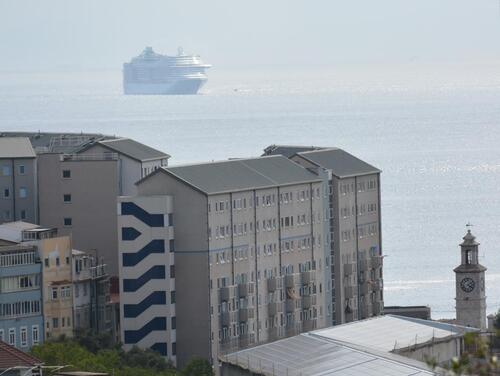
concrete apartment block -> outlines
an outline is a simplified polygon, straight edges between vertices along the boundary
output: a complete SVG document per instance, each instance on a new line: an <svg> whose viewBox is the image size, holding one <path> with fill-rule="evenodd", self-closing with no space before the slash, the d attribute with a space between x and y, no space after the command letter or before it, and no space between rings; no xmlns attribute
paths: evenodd
<svg viewBox="0 0 500 376"><path fill-rule="evenodd" d="M31 222L36 222L38 215L37 169L36 159L36 155L28 138L24 137L0 137L0 224L6 222L21 220Z"/></svg>
<svg viewBox="0 0 500 376"><path fill-rule="evenodd" d="M176 362L176 268L174 257L174 219L173 200L171 196L138 196L134 197L119 197L118 203L119 257L121 337L125 350L136 346L153 349L169 359L175 366Z"/></svg>
<svg viewBox="0 0 500 376"><path fill-rule="evenodd" d="M169 195L173 197L175 210L175 245L177 336L177 363L181 368L193 355L211 359L217 365L218 354L323 327L332 320L324 304L331 301L331 292L326 282L330 279L329 250L325 245L327 222L324 215L327 199L324 178L308 171L283 156L275 156L266 158L244 159L159 169L138 183L138 197Z"/></svg>
<svg viewBox="0 0 500 376"><path fill-rule="evenodd" d="M39 173L40 209L40 223L44 226L58 229L58 234L71 236L73 245L77 249L93 251L99 260L108 265L110 275L118 275L116 204L116 199L119 195L117 155L96 155L92 157L75 155L66 156L61 154L39 154L38 157Z"/></svg>
<svg viewBox="0 0 500 376"><path fill-rule="evenodd" d="M44 342L44 324L42 308L42 286L41 265L35 246L14 244L6 246L0 246L0 340L27 352L34 345Z"/></svg>
<svg viewBox="0 0 500 376"><path fill-rule="evenodd" d="M328 173L331 247L331 256L334 261L334 294L335 320L332 324L340 324L383 314L383 285L380 192L380 170L336 147L298 152L291 159L308 169L321 170Z"/></svg>

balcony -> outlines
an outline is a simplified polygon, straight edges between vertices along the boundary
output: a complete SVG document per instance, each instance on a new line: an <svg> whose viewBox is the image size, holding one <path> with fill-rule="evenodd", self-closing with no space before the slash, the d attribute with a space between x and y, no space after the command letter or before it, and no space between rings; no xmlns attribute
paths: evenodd
<svg viewBox="0 0 500 376"><path fill-rule="evenodd" d="M302 284L307 284L314 283L316 280L316 271L314 270L310 270L301 273L302 277Z"/></svg>
<svg viewBox="0 0 500 376"><path fill-rule="evenodd" d="M372 270L373 269L376 269L382 266L382 257L380 256L373 256L370 261Z"/></svg>
<svg viewBox="0 0 500 376"><path fill-rule="evenodd" d="M247 322L249 319L253 319L254 317L254 308L240 308L239 311L239 321L242 322Z"/></svg>
<svg viewBox="0 0 500 376"><path fill-rule="evenodd" d="M267 280L267 285L269 293L270 292L274 292L277 290L282 288L283 284L283 278L281 277L272 277Z"/></svg>
<svg viewBox="0 0 500 376"><path fill-rule="evenodd" d="M344 275L352 275L354 271L354 264L350 263L348 264L344 264Z"/></svg>
<svg viewBox="0 0 500 376"><path fill-rule="evenodd" d="M349 299L354 297L355 296L357 292L357 288L354 286L346 286L344 290L345 294L345 299Z"/></svg>
<svg viewBox="0 0 500 376"><path fill-rule="evenodd" d="M254 294L255 288L255 286L253 282L248 282L250 283L243 283L238 285L238 296L241 297L246 297L250 294Z"/></svg>
<svg viewBox="0 0 500 376"><path fill-rule="evenodd" d="M221 302L224 301L228 301L233 298L235 297L235 295L234 290L235 290L234 286L227 286L225 287L221 287L219 290L219 298Z"/></svg>
<svg viewBox="0 0 500 376"><path fill-rule="evenodd" d="M317 328L317 324L316 319L306 319L308 320L304 320L302 324L302 329L304 332L308 332L316 329Z"/></svg>
<svg viewBox="0 0 500 376"><path fill-rule="evenodd" d="M316 295L309 295L307 296L303 296L302 299L302 308L304 309L308 309L317 304L317 299Z"/></svg>
<svg viewBox="0 0 500 376"><path fill-rule="evenodd" d="M364 259L364 260L359 261L358 265L360 273L361 272L363 272L368 270L368 260Z"/></svg>
<svg viewBox="0 0 500 376"><path fill-rule="evenodd" d="M366 282L360 285L360 294L363 295L367 295L371 292L370 285L371 281L366 281Z"/></svg>
<svg viewBox="0 0 500 376"><path fill-rule="evenodd" d="M220 317L221 326L229 326L236 321L235 318L235 314L238 312L221 312Z"/></svg>
<svg viewBox="0 0 500 376"><path fill-rule="evenodd" d="M286 288L292 288L296 286L296 285L300 285L302 281L301 282L301 277L299 273L295 273L293 274L289 274L285 275L285 282Z"/></svg>
<svg viewBox="0 0 500 376"><path fill-rule="evenodd" d="M268 304L268 315L271 316L275 316L283 311L283 302L272 302Z"/></svg>
<svg viewBox="0 0 500 376"><path fill-rule="evenodd" d="M287 299L285 305L286 312L294 312L296 309L296 300L294 299Z"/></svg>

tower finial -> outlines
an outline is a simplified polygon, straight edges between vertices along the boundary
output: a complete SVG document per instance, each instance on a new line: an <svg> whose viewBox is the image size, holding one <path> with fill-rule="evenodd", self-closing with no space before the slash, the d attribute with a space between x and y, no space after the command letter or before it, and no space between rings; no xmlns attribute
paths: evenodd
<svg viewBox="0 0 500 376"><path fill-rule="evenodd" d="M471 232L471 229L474 225L469 221L466 225L468 232Z"/></svg>

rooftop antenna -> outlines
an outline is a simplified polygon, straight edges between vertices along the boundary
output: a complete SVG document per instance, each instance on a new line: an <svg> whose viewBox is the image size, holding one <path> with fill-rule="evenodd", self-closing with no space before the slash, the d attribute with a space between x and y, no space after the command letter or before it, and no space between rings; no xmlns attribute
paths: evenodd
<svg viewBox="0 0 500 376"><path fill-rule="evenodd" d="M467 230L469 230L469 232L474 225L470 223L470 221L466 224ZM499 4L500 2L500 0L499 0Z"/></svg>

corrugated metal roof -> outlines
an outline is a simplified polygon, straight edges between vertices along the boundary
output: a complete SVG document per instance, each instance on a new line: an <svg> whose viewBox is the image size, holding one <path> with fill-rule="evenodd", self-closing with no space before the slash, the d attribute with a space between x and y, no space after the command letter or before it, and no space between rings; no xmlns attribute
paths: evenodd
<svg viewBox="0 0 500 376"><path fill-rule="evenodd" d="M164 170L197 189L207 194L221 193L280 186L313 182L322 180L317 176L285 157L281 156L262 157L250 159L237 159L218 162L207 163L164 168Z"/></svg>
<svg viewBox="0 0 500 376"><path fill-rule="evenodd" d="M463 335L467 331L474 331L474 329L426 320L390 315L385 315L319 330L311 332L318 336L374 349L387 352L412 346L426 343L432 340L437 340L449 338L451 336Z"/></svg>
<svg viewBox="0 0 500 376"><path fill-rule="evenodd" d="M314 376L333 375L352 376L356 375L377 376L390 376L433 375L425 363L420 362L390 353L384 354L351 346L329 339L310 334L302 334L296 336L229 354L220 356L223 362L239 366L257 374L279 376Z"/></svg>
<svg viewBox="0 0 500 376"><path fill-rule="evenodd" d="M114 139L99 141L98 143L113 150L117 152L128 156L132 158L140 161L144 161L168 158L170 158L170 155L131 139L127 138L120 138L118 139Z"/></svg>
<svg viewBox="0 0 500 376"><path fill-rule="evenodd" d="M380 170L341 149L335 148L327 148L329 149L324 149L309 151L305 151L297 153L299 155L315 164L331 171L333 175L341 178L346 177L376 173L380 172Z"/></svg>
<svg viewBox="0 0 500 376"><path fill-rule="evenodd" d="M28 137L0 137L0 158L35 158L36 156L35 152Z"/></svg>

